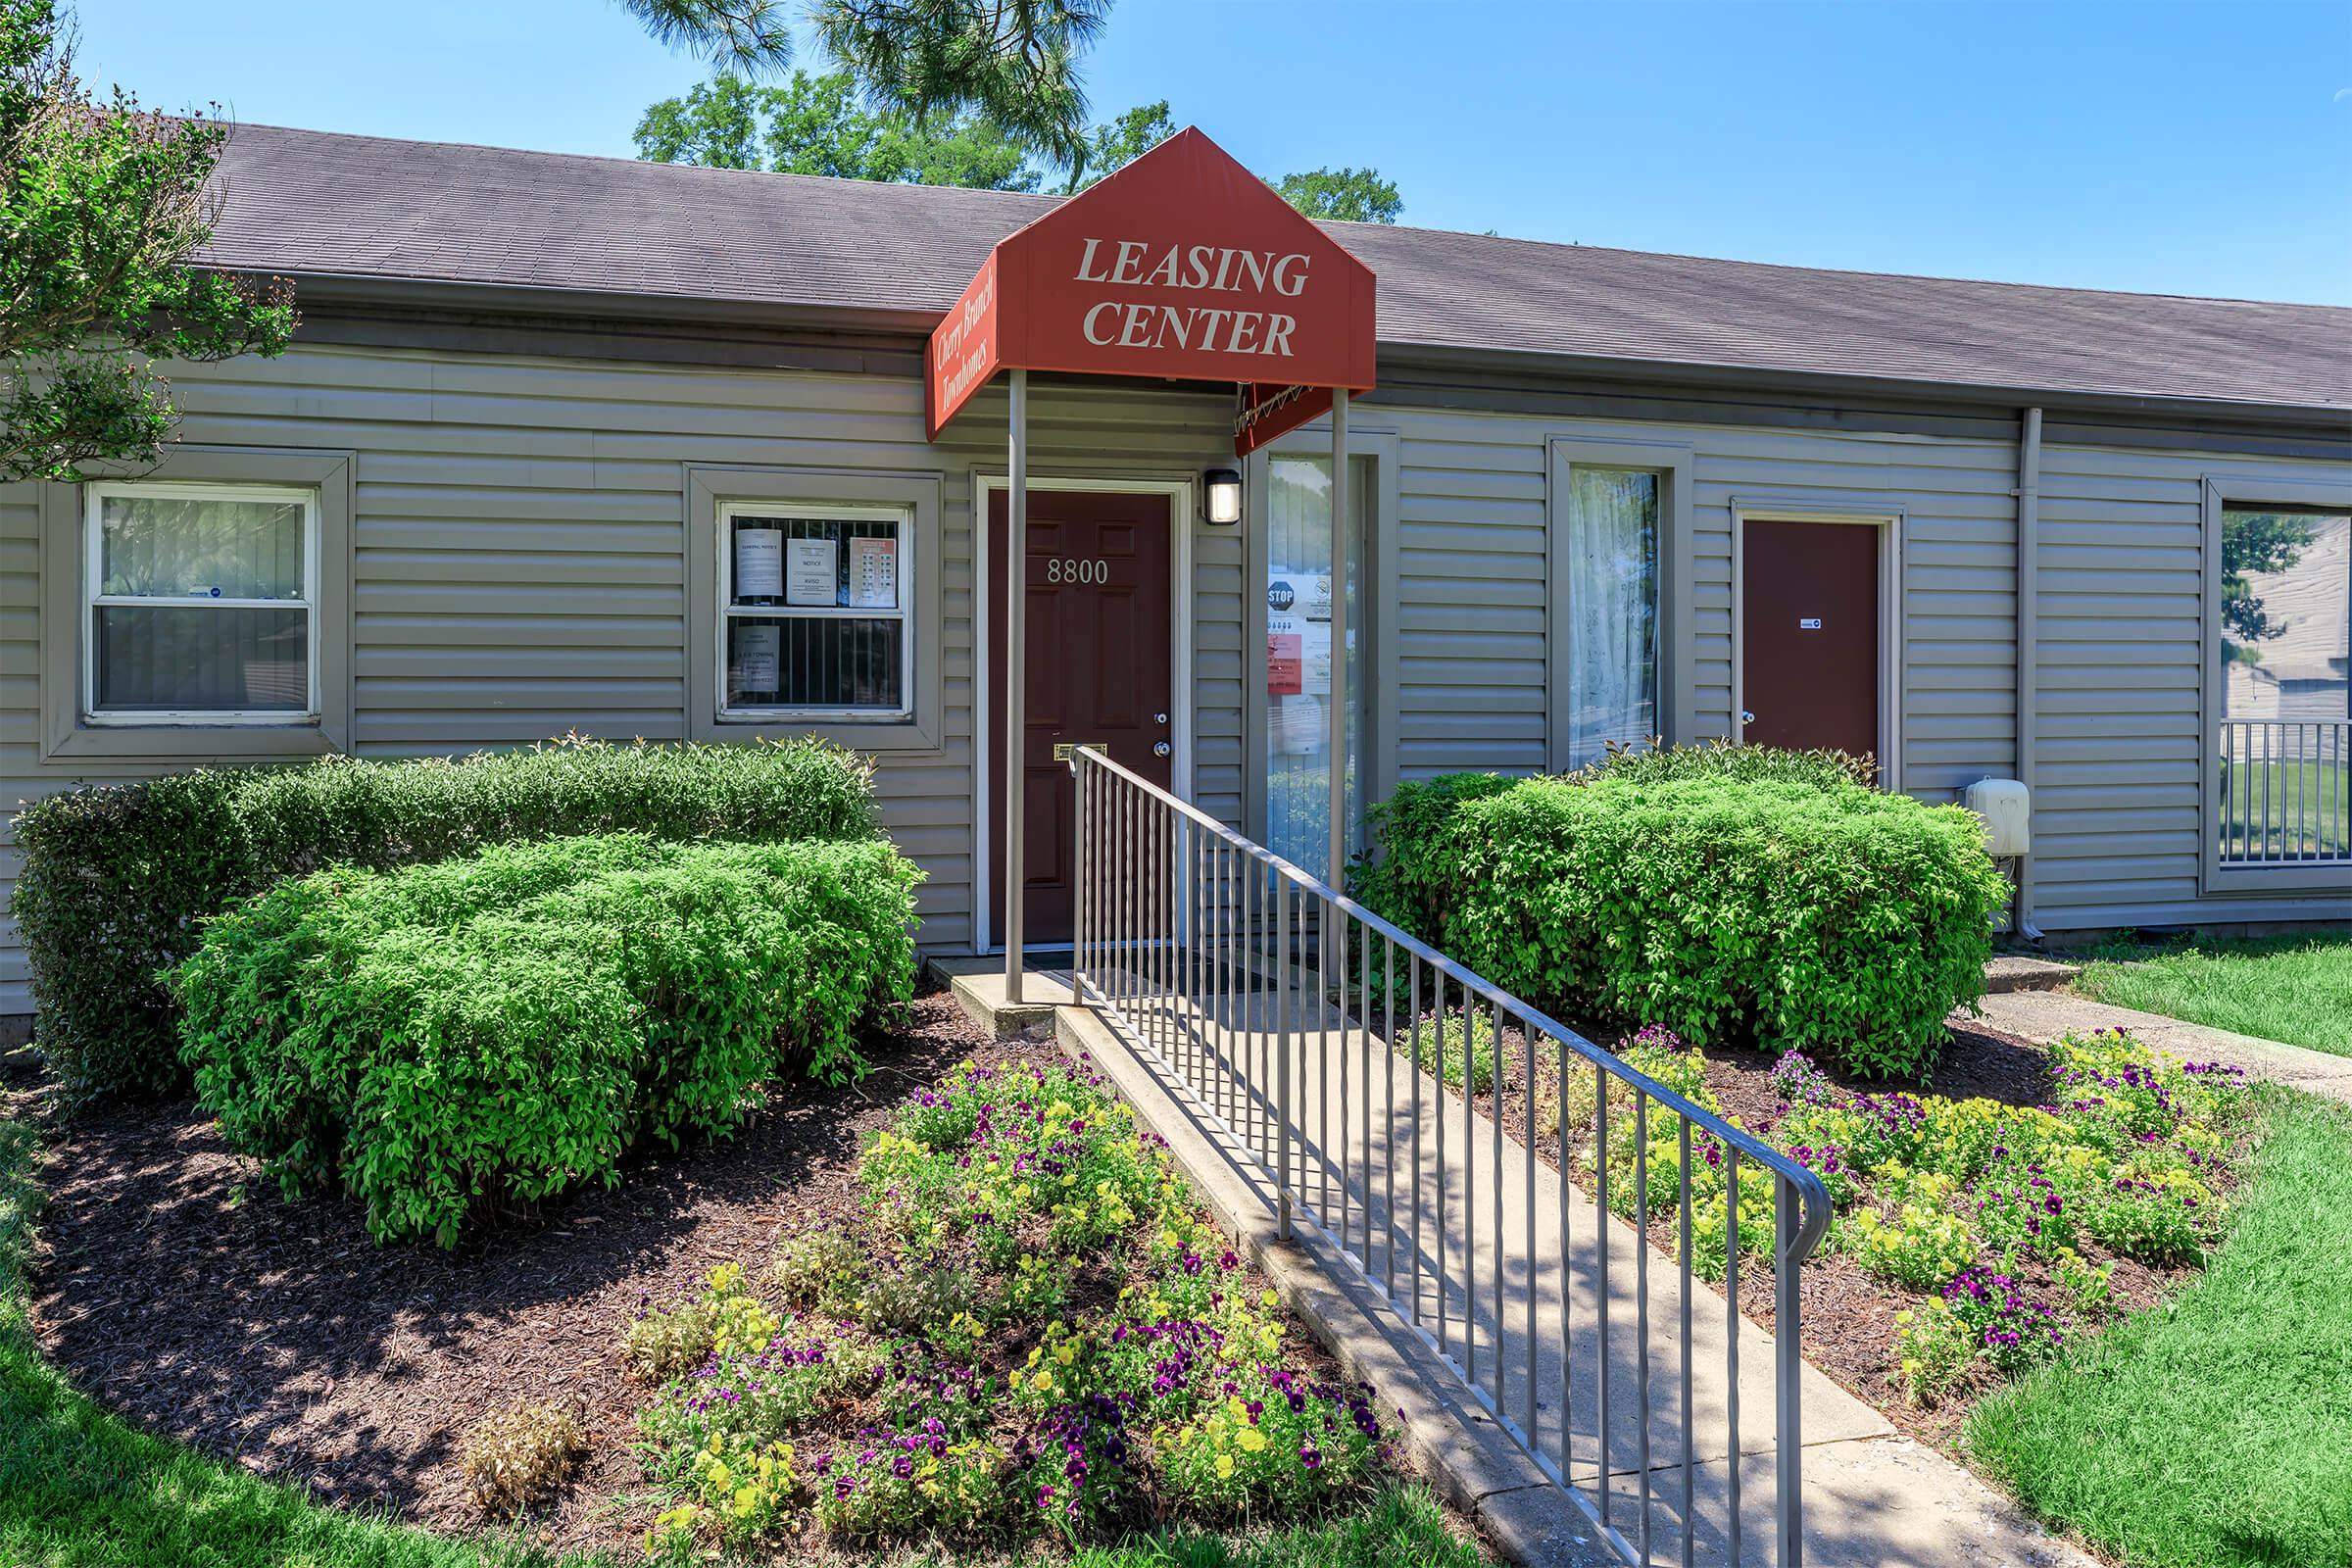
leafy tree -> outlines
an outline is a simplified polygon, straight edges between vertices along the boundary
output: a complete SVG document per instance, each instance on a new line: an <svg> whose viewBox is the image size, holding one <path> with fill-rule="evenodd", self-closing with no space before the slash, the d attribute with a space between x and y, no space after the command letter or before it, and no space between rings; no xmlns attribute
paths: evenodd
<svg viewBox="0 0 2352 1568"><path fill-rule="evenodd" d="M789 65L794 51L790 25L776 0L622 0L623 7L662 44L700 56L723 74L780 71Z"/></svg>
<svg viewBox="0 0 2352 1568"><path fill-rule="evenodd" d="M1335 170L1325 168L1306 172L1287 174L1270 182L1283 198L1306 216L1319 220L1395 224L1404 205L1396 184L1381 177L1376 170L1346 168Z"/></svg>
<svg viewBox="0 0 2352 1568"><path fill-rule="evenodd" d="M1041 178L1023 147L990 122L962 113L919 124L907 114L863 107L849 73L813 75L802 70L782 85L757 86L728 75L649 108L634 133L640 156L657 161L860 179L1024 191L1037 190Z"/></svg>
<svg viewBox="0 0 2352 1568"><path fill-rule="evenodd" d="M811 22L826 53L853 74L875 107L906 116L919 127L941 114L973 113L1058 167L1074 170L1088 149L1087 106L1076 59L1098 37L1112 0L811 0Z"/></svg>
<svg viewBox="0 0 2352 1568"><path fill-rule="evenodd" d="M85 464L107 460L152 464L176 419L166 379L155 373L150 356L201 362L283 351L296 325L291 284L281 278L261 282L193 268L188 259L210 239L220 197L208 184L228 131L216 115L169 116L146 110L120 88L100 100L78 82L52 0L0 0L0 156L5 158L5 190L0 192L0 479L78 479Z"/></svg>
<svg viewBox="0 0 2352 1568"><path fill-rule="evenodd" d="M1088 136L1084 152L1072 167L1062 193L1070 194L1093 185L1178 132L1166 99L1133 108L1108 123L1096 125Z"/></svg>
<svg viewBox="0 0 2352 1568"><path fill-rule="evenodd" d="M806 19L826 55L851 77L876 116L928 132L944 118L951 126L978 122L1056 167L1075 169L1088 150L1087 107L1077 60L1099 33L1112 0L807 0ZM708 60L721 75L781 74L793 64L794 40L782 0L619 0L657 40Z"/></svg>
<svg viewBox="0 0 2352 1568"><path fill-rule="evenodd" d="M2285 628L2273 622L2261 599L2254 592L2249 575L2280 572L2293 566L2317 533L2309 518L2291 514L2225 512L2223 520L2221 616L2226 638L2245 645L2275 638Z"/></svg>

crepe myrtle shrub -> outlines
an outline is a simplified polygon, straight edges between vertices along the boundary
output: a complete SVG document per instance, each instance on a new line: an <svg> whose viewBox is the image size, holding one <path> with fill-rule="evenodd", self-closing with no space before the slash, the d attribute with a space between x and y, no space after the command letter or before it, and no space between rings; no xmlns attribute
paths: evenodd
<svg viewBox="0 0 2352 1568"><path fill-rule="evenodd" d="M1591 779L1528 779L1463 803L1449 812L1442 840L1415 848L1413 886L1443 893L1437 945L1493 982L1559 1015L1660 1024L1694 1044L1740 1041L1807 1053L1861 1076L1921 1078L1944 1040L1946 1014L1981 998L1994 913L2007 894L1972 814L1852 785L1710 777L1657 781L1604 772Z"/></svg>
<svg viewBox="0 0 2352 1568"><path fill-rule="evenodd" d="M457 861L386 872L340 868L290 880L207 922L201 947L170 975L200 1103L217 1115L229 1147L263 1159L290 1196L338 1182L362 1200L378 1239L430 1236L446 1248L486 1207L538 1201L586 1181L617 1183L619 1158L632 1148L726 1135L743 1119L753 1086L803 1075L836 1083L862 1072L859 1034L911 997L914 868L885 843L675 845L632 834L494 846Z"/></svg>
<svg viewBox="0 0 2352 1568"><path fill-rule="evenodd" d="M187 1085L186 1069L176 1054L176 1005L157 975L195 951L203 919L283 879L341 864L377 870L461 857L491 844L621 831L680 842L867 839L874 835L870 766L851 753L811 740L743 746L613 744L573 735L518 751L382 762L335 757L289 766L207 770L64 792L24 808L14 823L24 865L12 902L30 962L39 1046L74 1097L172 1095Z"/></svg>

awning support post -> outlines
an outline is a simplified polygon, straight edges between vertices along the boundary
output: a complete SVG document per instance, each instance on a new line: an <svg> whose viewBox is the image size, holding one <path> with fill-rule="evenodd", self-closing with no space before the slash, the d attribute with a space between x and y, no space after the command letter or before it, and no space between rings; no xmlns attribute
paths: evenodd
<svg viewBox="0 0 2352 1568"><path fill-rule="evenodd" d="M1343 387L1334 390L1331 416L1332 448L1330 491L1333 567L1330 632L1330 788L1328 870L1327 882L1332 888L1344 891L1349 837L1346 808L1348 762L1347 740L1348 670L1348 390Z"/></svg>
<svg viewBox="0 0 2352 1568"><path fill-rule="evenodd" d="M1023 1003L1025 858L1024 855L1025 729L1025 664L1026 537L1028 464L1027 416L1028 390L1026 369L1016 368L1009 371L1009 416L1004 621L1006 660L1004 729L1004 916L1005 999L1009 1005Z"/></svg>

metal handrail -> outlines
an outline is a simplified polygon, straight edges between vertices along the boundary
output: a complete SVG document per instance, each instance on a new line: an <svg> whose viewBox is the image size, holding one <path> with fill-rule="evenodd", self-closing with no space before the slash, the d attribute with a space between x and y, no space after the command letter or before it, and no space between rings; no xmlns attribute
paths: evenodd
<svg viewBox="0 0 2352 1568"><path fill-rule="evenodd" d="M1117 762L1097 746L1073 747L1070 767L1077 776L1081 756L1183 817L1227 846L1262 862L1289 880L1513 1016L1565 1043L1589 1063L1640 1089L1645 1097L1664 1103L1708 1133L1797 1185L1806 1201L1796 1256L1799 1263L1813 1254L1832 1221L1832 1205L1826 1186L1819 1175L1762 1140L1636 1069L1574 1030L1517 999L1287 859Z"/></svg>
<svg viewBox="0 0 2352 1568"><path fill-rule="evenodd" d="M1724 1421L1738 1456L1742 1165L1767 1172L1773 1197L1777 1560L1791 1568L1802 1560L1797 1271L1827 1234L1832 1205L1822 1177L1750 1133L1638 1070L1278 855L1089 746L1076 749L1073 994L1202 1096L1202 1109L1266 1169L1281 1235L1290 1235L1296 1205L1460 1378L1469 1393L1627 1563L1652 1561L1652 1429L1673 1415L1671 1404L1651 1401L1649 1241L1634 1246L1635 1374L1644 1406L1632 1434L1638 1457L1638 1544L1611 1521L1613 1468L1610 1200L1613 1096L1631 1091L1636 1224L1678 1222L1682 1562L1691 1562L1696 1525L1692 1425L1693 1130L1718 1144L1726 1187ZM1592 1072L1593 1169L1594 1338L1572 1334L1571 1125L1563 1102L1557 1111L1558 1231L1537 1213L1538 1076L1554 1046L1563 1097L1572 1059ZM1651 1105L1675 1116L1676 1215L1650 1200ZM1424 1017L1435 1015L1435 1184L1423 1155ZM1577 1345L1595 1351L1596 1434L1574 1427ZM1719 1530L1733 1563L1742 1561L1740 1464L1728 1465ZM1462 1019L1460 1132L1449 1157L1446 1079L1452 1066L1446 1024ZM1400 1071L1409 1088L1409 1238L1398 1209ZM1539 1362L1557 1349L1556 1452L1545 1445ZM1572 1445L1595 1437L1597 1506L1572 1479ZM1525 1224L1505 1225L1504 1166L1518 1157ZM1515 1082L1504 1082L1504 1024L1515 1021L1525 1056ZM1556 1266L1558 1338L1538 1330L1538 1295L1551 1290ZM1350 1100L1350 1049L1362 1054L1359 1168ZM1320 1130L1310 1129L1305 1080L1311 1048L1321 1093ZM1483 1004L1494 1059L1482 1079L1474 1043ZM1526 1149L1511 1143L1503 1118L1523 1090ZM1386 1085L1388 1130L1374 1151L1375 1082ZM1410 1240L1406 1296L1397 1296L1399 1244ZM1491 1149L1482 1158L1472 1120L1492 1120ZM1386 1012L1379 1071L1373 1066L1375 1016ZM1294 1032L1294 1011L1311 997L1312 1019ZM1410 1033L1413 1070L1393 1062ZM1331 1091L1337 1083L1339 1136L1334 1156ZM1491 1115L1476 1109L1481 1086L1492 1096ZM1556 1236L1557 1258L1544 1259L1544 1240ZM1375 1004L1374 945L1383 960ZM1274 939L1270 974L1260 941ZM1435 1256L1422 1242L1429 1212Z"/></svg>

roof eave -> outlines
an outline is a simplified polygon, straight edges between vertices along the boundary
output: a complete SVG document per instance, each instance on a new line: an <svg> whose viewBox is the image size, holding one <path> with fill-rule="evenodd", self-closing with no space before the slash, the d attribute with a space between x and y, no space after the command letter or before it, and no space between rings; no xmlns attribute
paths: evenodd
<svg viewBox="0 0 2352 1568"><path fill-rule="evenodd" d="M278 273L295 283L297 305L481 314L485 312L631 323L733 324L773 329L818 330L924 338L945 313L939 312L713 299L699 296L563 289L493 282L297 271Z"/></svg>
<svg viewBox="0 0 2352 1568"><path fill-rule="evenodd" d="M2028 407L2082 414L2276 426L2282 422L2326 427L2352 439L2352 407L2332 404L2248 402L2153 393L2115 393L1487 347L1476 348L1385 339L1378 344L1381 365L1477 375L1684 386L1767 393L1804 391L1825 397L2016 410ZM694 296L561 289L481 281L296 271L280 273L295 282L298 302L332 308L434 311L455 314L498 313L610 322L696 324L925 340L946 312L721 300Z"/></svg>
<svg viewBox="0 0 2352 1568"><path fill-rule="evenodd" d="M1561 379L1652 383L1667 380L1679 385L1764 392L1801 389L1829 396L1941 405L1957 403L2014 411L2026 408L2117 416L2191 417L2203 421L2278 424L2280 420L2333 426L2352 440L2352 405L2250 402L2155 393L2118 393L1895 376L1882 376L1487 347L1474 348L1383 340L1380 350L1383 366Z"/></svg>

